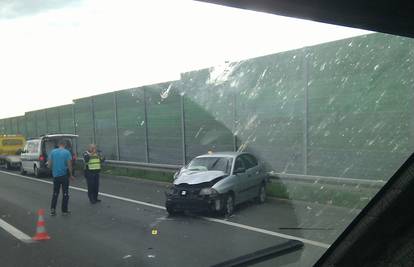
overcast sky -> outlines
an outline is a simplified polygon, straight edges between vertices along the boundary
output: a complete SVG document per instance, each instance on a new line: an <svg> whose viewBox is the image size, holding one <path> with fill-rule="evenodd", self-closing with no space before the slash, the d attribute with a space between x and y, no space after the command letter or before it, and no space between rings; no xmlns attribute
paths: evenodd
<svg viewBox="0 0 414 267"><path fill-rule="evenodd" d="M164 81L178 79L181 72L222 64L226 60L232 61L259 56L368 33L365 31L225 7L185 0L152 0L148 1L126 0L111 1L105 0L16 0L0 2L0 79L1 101L0 118L22 115L27 111L71 103L72 99Z"/></svg>

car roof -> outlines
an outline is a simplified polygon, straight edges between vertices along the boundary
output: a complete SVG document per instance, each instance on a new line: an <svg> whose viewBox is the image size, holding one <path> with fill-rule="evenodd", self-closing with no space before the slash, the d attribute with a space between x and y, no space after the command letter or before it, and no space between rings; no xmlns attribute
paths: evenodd
<svg viewBox="0 0 414 267"><path fill-rule="evenodd" d="M234 152L230 151L228 152L214 152L201 155L196 157L196 158L207 157L228 157L235 158L240 155L244 154L248 154L245 152Z"/></svg>
<svg viewBox="0 0 414 267"><path fill-rule="evenodd" d="M27 142L34 141L38 141L42 139L57 138L77 138L80 136L73 134L50 134L48 135L43 135L39 137L33 138L28 139Z"/></svg>

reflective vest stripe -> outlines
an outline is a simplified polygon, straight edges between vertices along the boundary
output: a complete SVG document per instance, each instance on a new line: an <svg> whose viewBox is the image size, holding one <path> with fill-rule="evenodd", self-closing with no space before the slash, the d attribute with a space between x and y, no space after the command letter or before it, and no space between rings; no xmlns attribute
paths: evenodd
<svg viewBox="0 0 414 267"><path fill-rule="evenodd" d="M90 170L100 170L101 168L100 160L99 157L91 156L89 162L87 163L89 171Z"/></svg>

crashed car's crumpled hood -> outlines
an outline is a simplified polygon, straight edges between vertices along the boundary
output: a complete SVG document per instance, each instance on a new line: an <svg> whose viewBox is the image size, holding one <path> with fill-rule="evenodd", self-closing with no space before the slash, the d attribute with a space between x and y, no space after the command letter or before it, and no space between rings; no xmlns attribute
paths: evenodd
<svg viewBox="0 0 414 267"><path fill-rule="evenodd" d="M228 176L229 175L222 171L184 171L174 180L174 184L177 185L185 183L186 184L197 184L202 183L209 182L220 177Z"/></svg>

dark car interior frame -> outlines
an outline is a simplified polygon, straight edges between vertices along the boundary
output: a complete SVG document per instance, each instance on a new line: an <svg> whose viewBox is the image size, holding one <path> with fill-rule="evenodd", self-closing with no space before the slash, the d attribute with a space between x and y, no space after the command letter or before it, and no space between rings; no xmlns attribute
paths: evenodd
<svg viewBox="0 0 414 267"><path fill-rule="evenodd" d="M323 255L314 266L414 266L414 155L413 153L398 170ZM390 1L381 0L373 1L357 1L353 0L343 1L321 0L200 0L200 1L218 4L238 8L247 9L280 15L345 26L404 36L414 38L414 2L398 0Z"/></svg>

